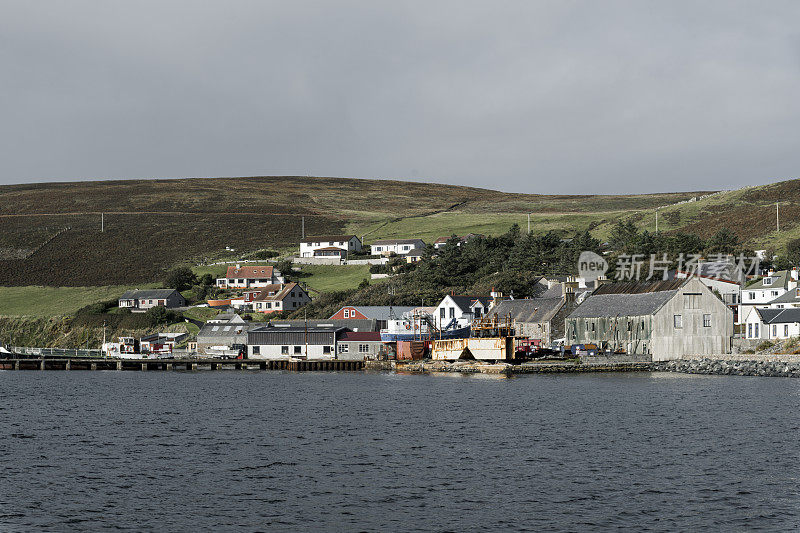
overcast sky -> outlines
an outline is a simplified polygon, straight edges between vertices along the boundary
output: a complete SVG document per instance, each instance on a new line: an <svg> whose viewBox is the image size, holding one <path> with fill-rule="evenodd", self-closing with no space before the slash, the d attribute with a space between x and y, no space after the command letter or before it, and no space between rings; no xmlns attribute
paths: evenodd
<svg viewBox="0 0 800 533"><path fill-rule="evenodd" d="M280 175L286 174L407 179L479 186L511 191L547 193L647 192L731 188L800 176L800 1L534 1L436 2L320 1L92 1L0 0L0 183L107 178Z"/></svg>

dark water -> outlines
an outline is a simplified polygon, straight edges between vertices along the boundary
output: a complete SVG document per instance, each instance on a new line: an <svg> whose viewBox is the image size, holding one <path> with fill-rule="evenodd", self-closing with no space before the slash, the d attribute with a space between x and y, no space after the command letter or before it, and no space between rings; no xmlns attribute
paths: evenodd
<svg viewBox="0 0 800 533"><path fill-rule="evenodd" d="M529 531L640 530L794 530L800 525L800 424L800 379L692 376L660 373L530 376L511 379L480 377L338 373L149 372L20 372L0 372L0 467L0 531L116 529L186 531L209 530Z"/></svg>

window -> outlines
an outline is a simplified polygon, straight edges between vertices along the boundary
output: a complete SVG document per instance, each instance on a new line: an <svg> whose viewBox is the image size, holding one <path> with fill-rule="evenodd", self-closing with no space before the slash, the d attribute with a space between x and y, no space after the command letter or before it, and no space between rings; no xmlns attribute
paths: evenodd
<svg viewBox="0 0 800 533"><path fill-rule="evenodd" d="M759 337L759 325L760 324L756 323L754 325L754 337L757 338Z"/></svg>
<svg viewBox="0 0 800 533"><path fill-rule="evenodd" d="M344 313L343 314L344 318L350 318L350 310L348 309L344 309Z"/></svg>
<svg viewBox="0 0 800 533"><path fill-rule="evenodd" d="M359 353L369 353L370 351L370 349L369 344L359 344Z"/></svg>
<svg viewBox="0 0 800 533"><path fill-rule="evenodd" d="M442 319L442 320L446 318L446 308L442 307L441 309L440 307L440 319Z"/></svg>
<svg viewBox="0 0 800 533"><path fill-rule="evenodd" d="M673 318L674 328L679 329L683 328L682 327L682 315L674 315Z"/></svg>
<svg viewBox="0 0 800 533"><path fill-rule="evenodd" d="M271 309L271 304L272 303L268 302L265 304L265 308L267 309Z"/></svg>
<svg viewBox="0 0 800 533"><path fill-rule="evenodd" d="M300 346L294 346L294 354L301 354L302 352L302 347Z"/></svg>
<svg viewBox="0 0 800 533"><path fill-rule="evenodd" d="M410 248L410 246L406 246L408 245L404 246L403 245L403 250L406 251L408 251Z"/></svg>
<svg viewBox="0 0 800 533"><path fill-rule="evenodd" d="M772 333L773 337L776 337L777 335L777 325L773 325L772 328Z"/></svg>
<svg viewBox="0 0 800 533"><path fill-rule="evenodd" d="M481 316L482 309L480 307L476 307L474 310L474 314L475 318L480 318Z"/></svg>
<svg viewBox="0 0 800 533"><path fill-rule="evenodd" d="M789 335L789 325L787 324L785 325L784 326L784 337L788 337Z"/></svg>
<svg viewBox="0 0 800 533"><path fill-rule="evenodd" d="M287 346L282 346L281 349L281 354L284 355L288 355L289 353L289 347Z"/></svg>
<svg viewBox="0 0 800 533"><path fill-rule="evenodd" d="M323 354L330 354L331 352L331 346L323 346Z"/></svg>
<svg viewBox="0 0 800 533"><path fill-rule="evenodd" d="M684 293L684 309L700 309L700 297L701 297L700 293Z"/></svg>
<svg viewBox="0 0 800 533"><path fill-rule="evenodd" d="M592 323L591 326L591 331L593 335L595 332L595 323Z"/></svg>
<svg viewBox="0 0 800 533"><path fill-rule="evenodd" d="M450 319L455 318L455 309L454 307L450 307L449 310L449 317L452 318Z"/></svg>
<svg viewBox="0 0 800 533"><path fill-rule="evenodd" d="M771 285L773 282L773 278L769 277L765 277L763 281L763 284L766 285Z"/></svg>
<svg viewBox="0 0 800 533"><path fill-rule="evenodd" d="M777 297L779 294L779 292L774 290L772 291L771 292L771 296Z"/></svg>
<svg viewBox="0 0 800 533"><path fill-rule="evenodd" d="M628 321L627 326L627 331L630 332L632 328L632 322L630 321Z"/></svg>
<svg viewBox="0 0 800 533"><path fill-rule="evenodd" d="M260 354L260 346L253 346L252 349L252 353L253 355L257 355Z"/></svg>
<svg viewBox="0 0 800 533"><path fill-rule="evenodd" d="M756 292L749 292L748 295L750 300L754 300L756 298L755 293Z"/></svg>
<svg viewBox="0 0 800 533"><path fill-rule="evenodd" d="M339 352L342 353L349 353L349 345L347 344L340 344L339 347Z"/></svg>
<svg viewBox="0 0 800 533"><path fill-rule="evenodd" d="M752 324L748 324L747 333L747 337L749 338L753 338L752 331Z"/></svg>
<svg viewBox="0 0 800 533"><path fill-rule="evenodd" d="M703 327L711 327L711 315L709 314L704 314L703 317Z"/></svg>

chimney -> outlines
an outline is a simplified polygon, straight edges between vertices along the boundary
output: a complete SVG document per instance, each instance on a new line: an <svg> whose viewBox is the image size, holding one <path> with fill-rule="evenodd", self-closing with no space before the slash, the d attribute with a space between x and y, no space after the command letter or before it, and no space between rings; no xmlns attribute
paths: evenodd
<svg viewBox="0 0 800 533"><path fill-rule="evenodd" d="M793 267L791 271L791 279L795 281L798 281L798 271L797 267Z"/></svg>
<svg viewBox="0 0 800 533"><path fill-rule="evenodd" d="M570 286L566 286L564 289L564 298L566 303L569 304L573 304L575 301L575 292L574 288Z"/></svg>

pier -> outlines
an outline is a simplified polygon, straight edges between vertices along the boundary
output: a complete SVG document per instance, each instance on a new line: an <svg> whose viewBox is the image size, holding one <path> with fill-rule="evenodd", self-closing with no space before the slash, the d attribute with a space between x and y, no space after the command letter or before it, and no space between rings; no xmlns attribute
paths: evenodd
<svg viewBox="0 0 800 533"><path fill-rule="evenodd" d="M302 372L307 371L359 371L364 369L364 361L348 360L254 360L207 358L153 359L83 358L63 357L43 358L10 358L0 359L0 370L109 370L166 371L179 370L186 371L209 370L277 370Z"/></svg>

